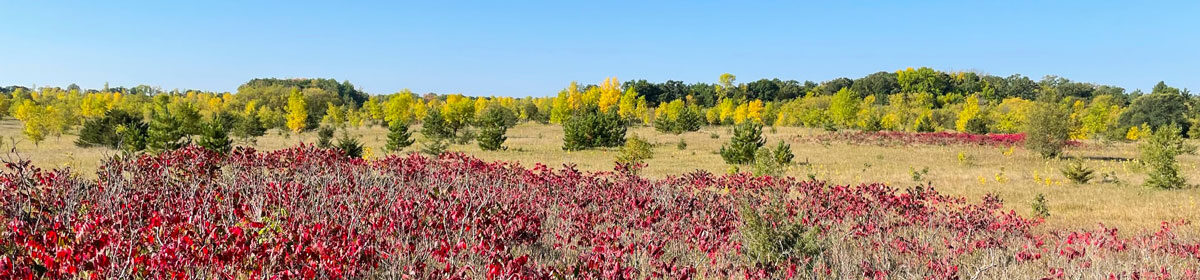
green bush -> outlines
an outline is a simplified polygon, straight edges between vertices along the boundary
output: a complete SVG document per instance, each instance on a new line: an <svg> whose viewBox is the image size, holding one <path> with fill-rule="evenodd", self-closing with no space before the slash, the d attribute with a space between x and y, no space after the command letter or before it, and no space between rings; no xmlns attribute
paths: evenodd
<svg viewBox="0 0 1200 280"><path fill-rule="evenodd" d="M1069 138L1070 126L1070 110L1061 104L1055 103L1037 102L1031 109L1028 116L1027 124L1024 130L1026 137L1024 146L1028 149L1037 153L1046 158L1058 157L1062 152Z"/></svg>
<svg viewBox="0 0 1200 280"><path fill-rule="evenodd" d="M1158 128L1152 134L1150 138L1145 140L1139 145L1140 155L1140 160L1149 167L1149 173L1145 185L1154 188L1167 189L1186 187L1186 180L1179 173L1179 165L1175 157L1180 155L1194 153L1196 147L1186 144L1180 133L1180 127L1174 124L1170 124Z"/></svg>
<svg viewBox="0 0 1200 280"><path fill-rule="evenodd" d="M563 125L564 133L564 141L563 150L581 150L599 147L617 147L624 144L627 129L624 121L615 113L606 113L598 112L595 108L585 109L582 113L570 117Z"/></svg>
<svg viewBox="0 0 1200 280"><path fill-rule="evenodd" d="M653 157L652 145L642 138L635 135L627 138L624 145L620 150L616 160L617 163L626 165L639 164L644 163L644 161Z"/></svg>
<svg viewBox="0 0 1200 280"><path fill-rule="evenodd" d="M772 154L776 162L780 164L790 164L795 157L790 148L790 144L785 143L784 141L779 141L772 153Z"/></svg>
<svg viewBox="0 0 1200 280"><path fill-rule="evenodd" d="M396 121L398 122L392 122L388 124L387 144L386 144L385 148L393 152L399 151L409 146L414 143L411 133L408 129L409 125L407 123L403 123Z"/></svg>
<svg viewBox="0 0 1200 280"><path fill-rule="evenodd" d="M1049 209L1048 210L1047 202L1044 195L1039 192L1035 197L1031 204L1031 207L1034 215L1039 217L1046 218L1050 216Z"/></svg>
<svg viewBox="0 0 1200 280"><path fill-rule="evenodd" d="M248 115L240 118L233 130L234 136L245 139L252 139L264 135L267 129L258 117L253 115Z"/></svg>
<svg viewBox="0 0 1200 280"><path fill-rule="evenodd" d="M819 230L815 227L806 227L798 222L774 221L768 221L755 209L743 203L739 212L742 222L739 229L742 238L744 253L750 263L770 266L789 260L796 260L817 257L824 250L819 238ZM768 213L767 217L788 217L776 208L772 213Z"/></svg>
<svg viewBox="0 0 1200 280"><path fill-rule="evenodd" d="M682 138L680 138L676 146L677 149L680 150L684 150L686 149L688 145L684 139Z"/></svg>
<svg viewBox="0 0 1200 280"><path fill-rule="evenodd" d="M725 162L729 164L745 164L750 163L754 160L756 151L766 143L762 136L762 125L754 122L745 122L736 126L734 130L734 135L730 142L720 148L720 153Z"/></svg>
<svg viewBox="0 0 1200 280"><path fill-rule="evenodd" d="M688 107L679 112L678 118L673 120L666 116L655 118L653 124L656 130L660 132L678 134L685 132L698 131L705 121L698 108Z"/></svg>

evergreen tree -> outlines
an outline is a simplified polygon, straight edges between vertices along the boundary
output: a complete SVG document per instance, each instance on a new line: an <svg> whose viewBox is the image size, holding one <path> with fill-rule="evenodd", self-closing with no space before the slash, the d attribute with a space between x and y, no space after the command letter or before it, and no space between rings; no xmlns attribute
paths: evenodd
<svg viewBox="0 0 1200 280"><path fill-rule="evenodd" d="M239 119L233 131L234 135L240 138L250 139L264 135L266 130L261 121L256 115L247 115Z"/></svg>
<svg viewBox="0 0 1200 280"><path fill-rule="evenodd" d="M412 139L408 124L397 121L394 122L390 122L388 126L389 132L387 135L387 143L386 148L390 151L394 152L399 151L413 144L414 140Z"/></svg>
<svg viewBox="0 0 1200 280"><path fill-rule="evenodd" d="M346 156L354 158L358 158L362 157L363 151L363 147L359 140L350 136L348 132L344 131L342 135L339 139L337 146L337 148L343 152Z"/></svg>
<svg viewBox="0 0 1200 280"><path fill-rule="evenodd" d="M746 164L754 161L756 151L766 143L762 136L762 125L754 122L745 122L736 126L734 130L734 136L727 145L722 146L720 153L725 162L729 164Z"/></svg>
<svg viewBox="0 0 1200 280"><path fill-rule="evenodd" d="M201 136L197 142L198 145L212 151L224 154L228 153L232 148L232 142L229 138L223 123L220 119L214 116L215 117L204 125L203 131Z"/></svg>
<svg viewBox="0 0 1200 280"><path fill-rule="evenodd" d="M427 139L450 139L455 134L449 129L443 116L438 110L430 110L422 121L422 128L421 132Z"/></svg>
<svg viewBox="0 0 1200 280"><path fill-rule="evenodd" d="M485 113L479 121L479 132L477 142L480 148L484 150L498 150L502 148L502 144L507 138L505 135L508 128L508 124L505 119L505 108L497 106L491 106Z"/></svg>
<svg viewBox="0 0 1200 280"><path fill-rule="evenodd" d="M321 127L318 131L318 136L317 147L322 148L328 148L332 147L332 139L334 135L334 129L326 126L327 127Z"/></svg>
<svg viewBox="0 0 1200 280"><path fill-rule="evenodd" d="M598 108L591 106L582 112L567 119L563 125L564 133L564 150L580 150L598 147L616 147L624 144L627 129L626 124L615 112L609 113L598 112Z"/></svg>
<svg viewBox="0 0 1200 280"><path fill-rule="evenodd" d="M185 135L179 120L171 116L171 112L164 106L160 106L152 115L147 131L146 144L147 148L154 152L160 152L166 150L176 149L183 146L186 142L182 139Z"/></svg>

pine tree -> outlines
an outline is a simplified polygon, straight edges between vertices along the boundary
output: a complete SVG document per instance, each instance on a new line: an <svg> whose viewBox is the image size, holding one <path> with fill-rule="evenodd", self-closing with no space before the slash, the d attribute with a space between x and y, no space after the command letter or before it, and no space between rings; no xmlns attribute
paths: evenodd
<svg viewBox="0 0 1200 280"><path fill-rule="evenodd" d="M147 129L147 139L146 144L147 148L154 152L160 152L166 150L176 149L183 146L186 142L181 139L185 135L180 121L172 116L165 106L160 106L152 115L151 120Z"/></svg>
<svg viewBox="0 0 1200 280"><path fill-rule="evenodd" d="M318 136L317 147L322 148L328 148L332 147L332 139L334 135L334 129L326 126L327 127L321 127L318 131Z"/></svg>
<svg viewBox="0 0 1200 280"><path fill-rule="evenodd" d="M452 138L453 134L448 127L445 120L439 110L433 110L428 112L426 116L422 121L422 128L421 132L427 139L447 139Z"/></svg>
<svg viewBox="0 0 1200 280"><path fill-rule="evenodd" d="M745 122L735 127L733 137L727 145L722 146L720 153L725 162L729 164L745 164L750 163L754 160L756 151L766 143L762 136L762 125L754 122Z"/></svg>
<svg viewBox="0 0 1200 280"><path fill-rule="evenodd" d="M232 148L232 142L229 138L226 130L222 121L215 117L205 124L202 135L197 142L198 145L212 151L223 154L227 154Z"/></svg>
<svg viewBox="0 0 1200 280"><path fill-rule="evenodd" d="M342 135L339 139L337 146L337 148L343 152L347 156L353 158L361 158L363 154L363 147L359 140L350 136L348 132L343 131Z"/></svg>
<svg viewBox="0 0 1200 280"><path fill-rule="evenodd" d="M394 152L399 151L409 146L414 143L409 130L409 126L407 123L391 122L388 126L389 132L387 135L387 143L386 148L390 151Z"/></svg>
<svg viewBox="0 0 1200 280"><path fill-rule="evenodd" d="M486 111L479 123L479 133L476 140L480 148L484 150L498 150L502 148L503 143L507 138L505 135L508 128L508 125L505 119L504 107L493 106Z"/></svg>

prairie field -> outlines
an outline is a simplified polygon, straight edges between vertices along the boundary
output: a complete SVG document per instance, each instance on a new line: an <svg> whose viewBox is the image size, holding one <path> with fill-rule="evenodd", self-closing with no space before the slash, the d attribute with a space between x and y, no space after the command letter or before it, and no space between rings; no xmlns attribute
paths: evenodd
<svg viewBox="0 0 1200 280"><path fill-rule="evenodd" d="M1004 203L1004 207L1026 217L1032 216L1031 203L1036 195L1044 194L1050 215L1045 221L1048 229L1093 229L1099 224L1122 229L1122 234L1156 230L1163 221L1196 220L1200 217L1200 187L1171 190L1149 189L1141 185L1145 178L1141 165L1136 162L1138 152L1136 143L1105 143L1090 141L1068 148L1064 159L1044 159L1020 147L1015 148L969 145L928 145L886 146L823 141L816 137L829 132L813 128L777 127L763 130L768 147L781 140L791 144L796 163L788 167L786 175L802 180L812 178L835 184L881 183L901 189L922 185L931 186L943 194L964 197L975 203L988 194L996 194ZM458 151L484 160L516 162L529 169L540 162L553 169L570 164L583 171L611 171L618 150L612 148L567 152L562 149L562 126L526 122L509 129L503 151L483 151L473 143L450 146L449 151ZM723 175L731 170L716 151L730 138L732 127L706 126L699 131L674 134L657 132L652 127L633 126L627 135L638 135L654 145L654 155L640 175L652 178L665 178L702 170ZM82 148L74 146L75 135L51 136L37 146L22 138L19 121L7 119L0 122L3 145L7 159L24 158L43 168L68 167L83 177L93 178L101 160L119 152L106 148ZM239 146L250 146L265 151L282 149L316 141L316 132L293 135L272 130L252 143L234 141ZM368 148L373 159L385 156L386 128L375 126L347 129ZM1081 160L1096 171L1096 178L1087 184L1074 184L1060 173L1060 169L1071 160ZM1200 181L1200 156L1184 155L1178 158L1184 175L1192 185ZM417 152L425 140L415 132L418 142L400 153ZM1191 225L1181 230L1200 232L1200 228ZM681 140L687 146L679 149Z"/></svg>

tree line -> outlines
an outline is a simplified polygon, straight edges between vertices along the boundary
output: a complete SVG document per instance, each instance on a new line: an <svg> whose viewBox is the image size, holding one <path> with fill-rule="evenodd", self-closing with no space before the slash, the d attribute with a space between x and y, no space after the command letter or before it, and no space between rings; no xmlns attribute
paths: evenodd
<svg viewBox="0 0 1200 280"><path fill-rule="evenodd" d="M698 130L701 125L728 125L752 122L773 126L807 126L832 130L957 131L976 133L1019 133L1037 104L1054 103L1065 108L1070 139L1136 140L1162 125L1177 124L1185 137L1200 134L1200 100L1186 89L1178 89L1160 82L1148 93L1048 76L1038 81L1019 75L1003 77L969 72L946 72L925 68L909 68L891 72L878 72L857 79L839 78L821 82L769 79L740 83L733 74L721 74L715 83L654 82L608 78L597 84L571 84L549 97L471 97L460 94L417 94L407 90L385 95L366 94L349 82L330 79L253 79L238 87L236 93L192 90L163 90L153 87L83 89L76 86L31 88L16 86L0 88L0 114L22 120L24 135L36 143L48 137L79 131L81 145L105 145L155 149L174 145L147 139L145 146L125 137L142 134L143 126L148 139L188 141L214 129L247 142L269 130L304 132L324 127L403 126L419 123L435 112L445 123L450 139L474 139L476 130L496 135L497 127L480 127L490 110L502 117L505 128L522 121L564 124L577 116L598 113L613 116L593 119L599 123L642 124L673 134ZM168 133L156 131L155 126L179 129Z"/></svg>

